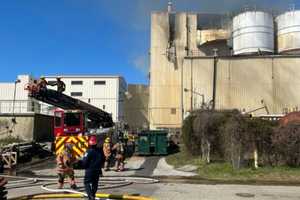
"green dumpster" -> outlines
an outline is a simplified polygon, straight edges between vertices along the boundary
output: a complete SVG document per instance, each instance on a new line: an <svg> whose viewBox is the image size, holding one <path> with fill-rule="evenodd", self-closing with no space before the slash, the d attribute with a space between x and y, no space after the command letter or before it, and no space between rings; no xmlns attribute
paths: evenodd
<svg viewBox="0 0 300 200"><path fill-rule="evenodd" d="M166 131L155 130L150 130L148 131L143 131L139 134L138 141L138 149L137 153L140 155L166 155L167 153L168 144L167 133Z"/></svg>
<svg viewBox="0 0 300 200"><path fill-rule="evenodd" d="M167 132L159 131L161 132L157 132L155 133L156 141L156 145L155 149L154 154L159 155L166 155L167 153L168 143L167 136Z"/></svg>
<svg viewBox="0 0 300 200"><path fill-rule="evenodd" d="M148 155L152 154L150 152L150 140L149 135L150 134L146 133L143 132L138 135L137 149L138 147L137 153L140 155Z"/></svg>

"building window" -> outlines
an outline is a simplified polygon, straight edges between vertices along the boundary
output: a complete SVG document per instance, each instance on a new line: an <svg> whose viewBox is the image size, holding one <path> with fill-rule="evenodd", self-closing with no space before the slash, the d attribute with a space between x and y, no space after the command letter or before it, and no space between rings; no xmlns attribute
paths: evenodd
<svg viewBox="0 0 300 200"><path fill-rule="evenodd" d="M94 81L94 85L105 85L106 83L106 81Z"/></svg>
<svg viewBox="0 0 300 200"><path fill-rule="evenodd" d="M105 105L102 106L103 110L105 110Z"/></svg>
<svg viewBox="0 0 300 200"><path fill-rule="evenodd" d="M171 108L171 114L176 114L176 108Z"/></svg>
<svg viewBox="0 0 300 200"><path fill-rule="evenodd" d="M82 96L82 92L71 92L71 96Z"/></svg>
<svg viewBox="0 0 300 200"><path fill-rule="evenodd" d="M71 81L71 85L82 85L83 83L83 81Z"/></svg>

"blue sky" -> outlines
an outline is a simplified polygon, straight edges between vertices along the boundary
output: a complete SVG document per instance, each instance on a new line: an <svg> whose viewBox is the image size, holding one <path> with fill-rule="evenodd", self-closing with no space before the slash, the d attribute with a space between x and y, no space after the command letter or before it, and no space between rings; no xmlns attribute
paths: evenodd
<svg viewBox="0 0 300 200"><path fill-rule="evenodd" d="M147 83L147 72L149 63L150 29L150 11L155 10L161 10L166 9L167 0L0 0L0 82L13 81L18 74L31 74L37 77L41 75L70 74L111 74L124 76L128 83ZM256 5L267 8L282 9L287 9L290 3L295 3L297 7L300 0L176 0L172 0L176 10L181 10L209 12L224 12L238 9L245 5Z"/></svg>

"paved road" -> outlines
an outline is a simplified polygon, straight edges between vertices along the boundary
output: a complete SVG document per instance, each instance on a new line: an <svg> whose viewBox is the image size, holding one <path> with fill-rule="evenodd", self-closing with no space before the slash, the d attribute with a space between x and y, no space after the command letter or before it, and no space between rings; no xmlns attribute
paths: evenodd
<svg viewBox="0 0 300 200"><path fill-rule="evenodd" d="M260 200L300 200L300 187L286 186L259 186L237 185L210 185L188 184L160 183L155 184L136 184L120 188L108 190L103 190L99 192L105 193L130 194L138 194L146 196L150 196L155 198L159 200L243 200L247 199ZM21 194L30 194L39 193L43 191L38 187L30 187L32 188L15 189L9 190L9 197L13 197L17 196Z"/></svg>
<svg viewBox="0 0 300 200"><path fill-rule="evenodd" d="M108 189L100 191L102 193L133 194L139 194L145 196L150 196L160 200L243 200L247 199L260 200L300 200L300 187L286 186L270 186L236 185L213 185L177 183L167 182L169 183L143 184L134 184L124 187L112 189ZM170 176L175 175L182 176L187 175L193 175L175 170L170 166L166 164L163 158L155 157L132 157L128 162L127 167L127 171L123 173L110 172L103 174L106 176L135 176L139 175L144 176L157 176L166 175ZM29 175L32 173L33 175L54 176L56 175L55 167L55 163L49 161L37 166L27 169L25 174ZM44 193L40 186L36 186L34 187L30 187L15 189L10 189L8 195L10 198L25 195ZM77 175L83 175L83 171L77 171Z"/></svg>
<svg viewBox="0 0 300 200"><path fill-rule="evenodd" d="M137 176L151 176L156 168L159 160L161 157L156 156L154 157L146 157L145 161L143 163L140 168L141 168L141 170L137 170L134 175Z"/></svg>

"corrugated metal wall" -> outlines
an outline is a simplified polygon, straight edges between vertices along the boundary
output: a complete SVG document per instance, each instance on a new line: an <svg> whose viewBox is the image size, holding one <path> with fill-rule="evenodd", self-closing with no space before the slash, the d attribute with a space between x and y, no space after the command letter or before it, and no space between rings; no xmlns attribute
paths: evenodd
<svg viewBox="0 0 300 200"><path fill-rule="evenodd" d="M266 105L270 114L281 114L287 111L299 110L300 106L300 95L298 91L300 88L300 58L276 57L269 57L253 58L242 57L238 58L219 58L217 64L217 77L216 100L216 108L221 109L231 109L236 108L247 112L262 107ZM184 88L190 89L192 84L193 91L204 94L207 100L212 99L213 69L213 58L203 59L192 58L186 62L184 74ZM185 92L184 97L184 111L190 110L191 100L191 92ZM194 93L193 97L193 101L199 102L202 100L200 96ZM267 114L267 109L262 109L252 114ZM191 68L191 64L193 76L190 76ZM193 110L198 108L194 106Z"/></svg>

